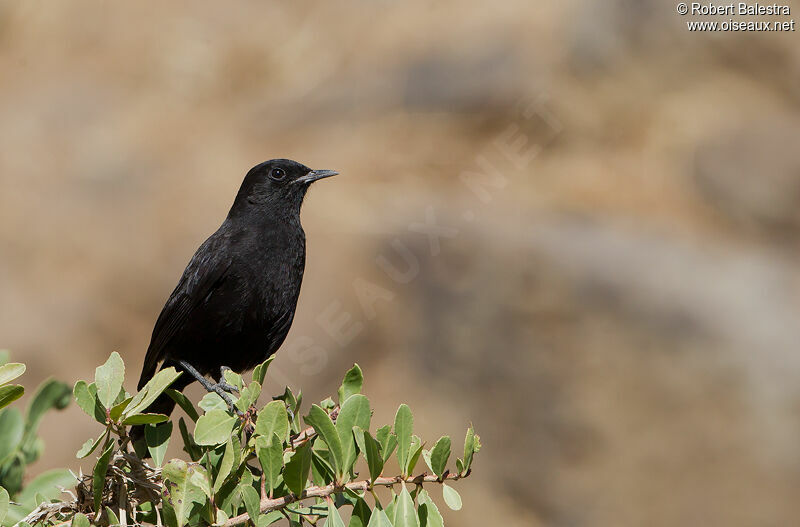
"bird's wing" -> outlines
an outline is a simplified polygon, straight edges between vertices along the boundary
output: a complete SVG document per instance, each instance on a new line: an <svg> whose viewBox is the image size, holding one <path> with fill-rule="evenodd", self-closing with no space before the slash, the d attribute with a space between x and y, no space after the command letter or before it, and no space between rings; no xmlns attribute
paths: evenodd
<svg viewBox="0 0 800 527"><path fill-rule="evenodd" d="M178 284L167 301L156 322L146 355L139 383L139 390L155 374L159 362L165 358L165 349L181 331L193 310L201 304L224 282L232 261L230 256L225 255L226 251L219 250L220 241L211 237L196 252L183 274Z"/></svg>

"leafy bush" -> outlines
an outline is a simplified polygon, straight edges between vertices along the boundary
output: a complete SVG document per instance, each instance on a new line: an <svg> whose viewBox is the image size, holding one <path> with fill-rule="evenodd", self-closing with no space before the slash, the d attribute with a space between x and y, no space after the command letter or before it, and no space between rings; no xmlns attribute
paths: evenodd
<svg viewBox="0 0 800 527"><path fill-rule="evenodd" d="M442 516L428 491L431 485L441 486L444 503L455 511L461 508L461 498L449 483L468 476L481 442L470 426L467 432L462 457L448 470L452 442L448 436L441 437L430 449L413 431L413 416L408 406L401 404L392 424L375 427L369 400L362 393L363 376L358 364L347 372L336 397L312 405L305 417L301 418L302 393L293 393L289 388L259 409L257 402L272 357L256 368L249 383L231 371L225 372L226 381L238 389L233 412L219 395L210 392L195 406L181 393L168 388L181 373L170 367L159 372L137 394L128 394L123 387L125 367L120 355L113 353L106 363L96 369L94 382L78 381L72 391L79 408L105 427L100 435L86 441L77 454L80 459L94 454L97 459L91 474L71 477L74 490L70 501L57 501L53 495L35 494L32 500L9 507L0 493L0 523L22 525L164 525L182 527L186 525L265 526L281 521L290 526L321 525L344 527L347 516L351 527L431 527L443 525ZM166 415L147 413L147 409L160 394L167 393L185 411L190 421L180 417L176 433ZM186 458L166 461L168 443L179 436ZM144 444L132 446L128 428L132 425L145 425ZM395 461L398 468L392 476L383 475ZM423 459L429 471L415 471ZM23 517L32 503L39 505Z"/></svg>
<svg viewBox="0 0 800 527"><path fill-rule="evenodd" d="M4 525L12 525L43 501L57 498L61 493L58 486L66 486L74 483L74 478L68 470L57 469L41 474L22 489L23 479L26 467L37 460L41 455L44 447L43 442L37 435L37 430L43 416L51 408L64 409L70 401L71 390L66 384L50 379L40 385L31 400L24 416L17 408L4 408L24 394L23 386L8 384L25 372L25 364L8 362L8 352L0 350L0 521ZM16 505L9 505L12 496Z"/></svg>

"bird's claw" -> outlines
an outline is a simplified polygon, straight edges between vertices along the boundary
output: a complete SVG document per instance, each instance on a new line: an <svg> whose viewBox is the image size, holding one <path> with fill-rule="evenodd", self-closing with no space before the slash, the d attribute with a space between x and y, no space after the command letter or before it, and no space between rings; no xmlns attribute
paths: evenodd
<svg viewBox="0 0 800 527"><path fill-rule="evenodd" d="M234 371L230 367L224 366L220 366L220 380L217 384L230 393L234 393L239 394L240 392L239 388L228 383L225 379L225 373L228 371Z"/></svg>
<svg viewBox="0 0 800 527"><path fill-rule="evenodd" d="M221 381L216 384L216 386L217 386L226 392L239 394L240 392L239 388L230 384L225 381Z"/></svg>
<svg viewBox="0 0 800 527"><path fill-rule="evenodd" d="M230 398L230 391L226 388L231 387L230 385L224 386L228 383L220 383L222 382L211 385L211 391L215 393L219 396L225 401L228 406L230 411L235 414L239 417L243 417L244 413L239 410L235 405L234 401Z"/></svg>

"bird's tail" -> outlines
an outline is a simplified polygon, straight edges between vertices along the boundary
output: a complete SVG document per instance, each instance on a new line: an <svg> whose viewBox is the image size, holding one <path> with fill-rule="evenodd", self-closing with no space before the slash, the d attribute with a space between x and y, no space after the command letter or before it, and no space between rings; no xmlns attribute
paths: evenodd
<svg viewBox="0 0 800 527"><path fill-rule="evenodd" d="M146 409L147 413L163 414L169 416L175 407L175 401L164 392ZM139 442L143 447L144 431L144 425L135 425L130 428L129 433L132 443L136 447ZM194 381L194 378L185 372L174 381L170 388L181 391ZM140 383L139 390L148 380L143 373ZM144 455L145 457L149 457L146 452L146 447L141 450L137 447L137 451Z"/></svg>

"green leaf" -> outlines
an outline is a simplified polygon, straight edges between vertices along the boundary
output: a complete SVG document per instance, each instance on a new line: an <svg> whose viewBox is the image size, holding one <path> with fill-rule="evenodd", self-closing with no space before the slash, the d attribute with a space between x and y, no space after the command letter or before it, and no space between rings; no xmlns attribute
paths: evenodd
<svg viewBox="0 0 800 527"><path fill-rule="evenodd" d="M105 425L106 419L105 409L102 406L97 398L97 389L94 383L88 384L84 381L80 379L75 385L73 392L76 401L79 407L88 415L100 423Z"/></svg>
<svg viewBox="0 0 800 527"><path fill-rule="evenodd" d="M384 461L380 451L380 445L368 432L363 430L359 426L353 429L355 437L359 439L359 447L367 461L370 474L370 480L373 481L380 476L384 465Z"/></svg>
<svg viewBox="0 0 800 527"><path fill-rule="evenodd" d="M338 390L339 405L343 405L348 398L352 395L360 393L363 385L363 374L358 364L355 364L345 375L342 384Z"/></svg>
<svg viewBox="0 0 800 527"><path fill-rule="evenodd" d="M206 498L210 501L213 497L211 482L209 474L206 468L201 465L190 465L187 471L189 478L189 480L193 487L194 495L193 501L202 505L206 505Z"/></svg>
<svg viewBox="0 0 800 527"><path fill-rule="evenodd" d="M275 355L272 355L266 360L254 368L252 377L253 381L257 382L263 386L267 371L269 366L275 358Z"/></svg>
<svg viewBox="0 0 800 527"><path fill-rule="evenodd" d="M262 477L264 478L265 488L271 498L273 490L277 487L283 463L283 442L275 433L270 437L258 436L256 439L256 450L258 459L263 471Z"/></svg>
<svg viewBox="0 0 800 527"><path fill-rule="evenodd" d="M337 504L341 505L341 502L345 502L349 504L354 506L356 501L359 499L363 499L366 495L366 491L352 489L345 486L342 493L340 499L337 495Z"/></svg>
<svg viewBox="0 0 800 527"><path fill-rule="evenodd" d="M302 429L302 420L300 414L300 409L302 405L303 395L302 390L299 390L294 401L287 409L291 410L290 416L291 430L296 433L300 433Z"/></svg>
<svg viewBox="0 0 800 527"><path fill-rule="evenodd" d="M444 527L444 522L439 509L424 489L419 491L417 497L419 505L418 509L421 527Z"/></svg>
<svg viewBox="0 0 800 527"><path fill-rule="evenodd" d="M480 438L474 431L474 427L470 426L466 434L464 447L463 470L463 474L470 470L473 459L473 455L479 451L481 447Z"/></svg>
<svg viewBox="0 0 800 527"><path fill-rule="evenodd" d="M223 525L228 521L229 517L229 516L223 509L219 508L218 508L216 512L215 522L214 525Z"/></svg>
<svg viewBox="0 0 800 527"><path fill-rule="evenodd" d="M241 503L241 495L238 491L238 487L240 483L253 484L253 476L243 463L238 468L234 469L230 475L215 494L215 503L230 516L234 516L238 514Z"/></svg>
<svg viewBox="0 0 800 527"><path fill-rule="evenodd" d="M280 439L282 443L287 436L289 428L288 418L286 408L282 401L277 400L271 402L266 405L259 411L255 428L255 433L266 438L271 438L273 434L277 435Z"/></svg>
<svg viewBox="0 0 800 527"><path fill-rule="evenodd" d="M90 523L88 519L84 514L80 513L76 513L72 520L71 527L90 527Z"/></svg>
<svg viewBox="0 0 800 527"><path fill-rule="evenodd" d="M62 382L52 379L48 379L40 385L34 394L32 400L28 405L26 419L26 432L25 436L26 442L32 443L35 438L36 431L46 411L52 408L61 409L65 408L69 403L72 391L67 385Z"/></svg>
<svg viewBox="0 0 800 527"><path fill-rule="evenodd" d="M241 389L239 399L235 401L236 408L243 412L247 412L251 406L258 398L261 392L261 385L256 381L254 381Z"/></svg>
<svg viewBox="0 0 800 527"><path fill-rule="evenodd" d="M410 409L407 405L401 404L395 416L394 429L398 442L397 457L400 468L403 475L408 475L408 468L411 455L410 449L411 445L411 439L413 424L413 418Z"/></svg>
<svg viewBox="0 0 800 527"><path fill-rule="evenodd" d="M142 414L138 414L127 417L121 424L128 425L138 425L155 424L162 423L168 420L168 416L161 414L149 414L146 413Z"/></svg>
<svg viewBox="0 0 800 527"><path fill-rule="evenodd" d="M216 477L214 481L213 490L215 493L219 491L236 463L238 467L238 461L237 463L239 445L237 440L236 444L234 444L234 438L237 436L231 436L227 442L225 448Z"/></svg>
<svg viewBox="0 0 800 527"><path fill-rule="evenodd" d="M413 434L410 449L410 456L408 462L407 473L409 474L413 473L413 471L418 461L423 449L424 445L418 436L414 435Z"/></svg>
<svg viewBox="0 0 800 527"><path fill-rule="evenodd" d="M353 508L353 509L348 527L367 527L371 516L371 511L366 501L362 498L358 498Z"/></svg>
<svg viewBox="0 0 800 527"><path fill-rule="evenodd" d="M240 491L247 513L250 517L254 524L260 515L260 499L256 490L251 485L240 485Z"/></svg>
<svg viewBox="0 0 800 527"><path fill-rule="evenodd" d="M348 398L342 407L337 418L336 427L342 447L343 455L343 471L348 472L356 460L357 455L356 446L353 433L353 427L357 426L363 430L368 430L370 425L371 415L369 400L364 395L358 394L354 394Z"/></svg>
<svg viewBox="0 0 800 527"><path fill-rule="evenodd" d="M66 384L52 379L48 379L39 386L28 406L26 421L26 429L33 431L37 428L45 412L51 408L62 409L66 407L70 400L71 390Z"/></svg>
<svg viewBox="0 0 800 527"><path fill-rule="evenodd" d="M353 426L353 433L356 445L359 451L363 454L366 460L366 453L365 455L366 448L364 438L364 430L358 426Z"/></svg>
<svg viewBox="0 0 800 527"><path fill-rule="evenodd" d="M147 409L181 374L181 372L176 371L174 367L168 367L157 372L139 392L134 397L123 414L125 418L139 413Z"/></svg>
<svg viewBox="0 0 800 527"><path fill-rule="evenodd" d="M336 429L328 414L319 406L314 404L305 420L307 424L313 427L317 433L326 443L331 454L333 464L338 476L341 477L346 469L344 465L344 454L340 438Z"/></svg>
<svg viewBox="0 0 800 527"><path fill-rule="evenodd" d="M144 433L147 447L153 461L157 467L161 467L166 453L173 429L173 423L168 421L162 424L145 426Z"/></svg>
<svg viewBox="0 0 800 527"><path fill-rule="evenodd" d="M81 459L86 457L93 453L97 447L107 435L109 432L108 430L104 430L96 439L90 439L85 442L79 450L76 455L77 459Z"/></svg>
<svg viewBox="0 0 800 527"><path fill-rule="evenodd" d="M113 405L116 406L122 403L126 400L132 398L132 396L122 387L114 400Z"/></svg>
<svg viewBox="0 0 800 527"><path fill-rule="evenodd" d="M19 451L22 457L24 464L28 465L33 463L38 460L44 450L44 440L34 434L30 436L26 435L23 436L23 440L19 447Z"/></svg>
<svg viewBox="0 0 800 527"><path fill-rule="evenodd" d="M325 523L325 527L345 527L344 523L332 499L328 499L328 515L327 519Z"/></svg>
<svg viewBox="0 0 800 527"><path fill-rule="evenodd" d="M105 508L107 518L110 525L111 526L115 526L120 525L120 521L116 514L107 505Z"/></svg>
<svg viewBox="0 0 800 527"><path fill-rule="evenodd" d="M94 503L94 510L100 510L101 501L105 483L105 478L111 456L114 450L114 442L109 439L104 446L104 449L93 470L93 483L92 483Z"/></svg>
<svg viewBox="0 0 800 527"><path fill-rule="evenodd" d="M6 349L0 349L0 365L3 365L7 363L9 359L10 355L10 351Z"/></svg>
<svg viewBox="0 0 800 527"><path fill-rule="evenodd" d="M394 522L394 527L419 527L419 522L416 509L413 501L407 489L405 484L403 484L402 489L399 495L395 509Z"/></svg>
<svg viewBox="0 0 800 527"><path fill-rule="evenodd" d="M381 453L384 463L388 460L397 445L397 436L391 432L391 428L389 425L385 425L377 430L376 435L377 440L381 446Z"/></svg>
<svg viewBox="0 0 800 527"><path fill-rule="evenodd" d="M227 411L228 407L227 403L216 393L211 392L206 394L205 394L198 404L198 408L199 407L206 412L215 409L219 409Z"/></svg>
<svg viewBox="0 0 800 527"><path fill-rule="evenodd" d="M336 479L336 472L327 460L330 456L326 444L322 441L315 441L312 450L312 479L315 485L324 486L330 484Z"/></svg>
<svg viewBox="0 0 800 527"><path fill-rule="evenodd" d="M25 364L19 363L8 363L0 366L0 385L5 384L21 376L26 370Z"/></svg>
<svg viewBox="0 0 800 527"><path fill-rule="evenodd" d="M391 522L385 511L380 509L375 509L372 513L369 523L367 527L393 527Z"/></svg>
<svg viewBox="0 0 800 527"><path fill-rule="evenodd" d="M451 439L447 436L442 436L436 443L430 453L430 457L429 466L434 473L440 478L441 478L445 471L447 462L451 452Z"/></svg>
<svg viewBox="0 0 800 527"><path fill-rule="evenodd" d="M196 443L192 435L188 431L185 420L181 417L179 420L179 428L184 444L184 449L189 455L193 462L200 459L202 453L199 447Z"/></svg>
<svg viewBox="0 0 800 527"><path fill-rule="evenodd" d="M302 391L300 391L296 397L287 385L282 395L272 398L274 399L283 401L287 407L287 411L290 415L291 429L293 433L300 433L301 429L301 422L299 414L299 410L302 400Z"/></svg>
<svg viewBox="0 0 800 527"><path fill-rule="evenodd" d="M163 478L167 481L164 485L164 492L167 502L173 509L177 526L182 527L187 523L193 503L206 504L206 489L202 488L207 485L207 479L204 479L205 470L198 466L190 466L184 460L174 459L164 466L162 473Z"/></svg>
<svg viewBox="0 0 800 527"><path fill-rule="evenodd" d="M273 398L276 400L282 400L286 405L295 414L298 407L299 398L295 396L290 388L286 386L283 394Z"/></svg>
<svg viewBox="0 0 800 527"><path fill-rule="evenodd" d="M97 395L100 402L106 409L110 409L114 404L114 402L121 389L124 378L125 370L124 362L117 352L112 352L105 364L96 368L95 377L95 383L97 387Z"/></svg>
<svg viewBox="0 0 800 527"><path fill-rule="evenodd" d="M422 456L425 461L426 464L431 470L433 472L432 466L431 455L431 451L427 450L428 449L423 449L422 452Z"/></svg>
<svg viewBox="0 0 800 527"><path fill-rule="evenodd" d="M24 434L24 421L22 416L17 408L11 408L0 411L0 467L6 462L6 459L14 453L21 442ZM1 467L0 474L2 473Z"/></svg>
<svg viewBox="0 0 800 527"><path fill-rule="evenodd" d="M0 409L8 405L12 402L20 398L24 393L24 388L19 385L9 385L0 387Z"/></svg>
<svg viewBox="0 0 800 527"><path fill-rule="evenodd" d="M195 442L199 445L218 445L227 441L231 434L236 423L237 419L223 410L218 409L214 409L199 418L196 424L194 435Z"/></svg>
<svg viewBox="0 0 800 527"><path fill-rule="evenodd" d="M296 449L292 457L286 465L284 471L284 481L288 489L294 494L299 496L305 487L311 466L311 461L312 457L311 450L311 446L308 442Z"/></svg>
<svg viewBox="0 0 800 527"><path fill-rule="evenodd" d="M284 518L280 511L273 511L262 515L258 519L256 525L258 527L267 527Z"/></svg>
<svg viewBox="0 0 800 527"><path fill-rule="evenodd" d="M55 469L44 472L28 483L22 491L16 496L14 501L22 505L29 510L33 509L43 501L49 501L58 498L61 494L60 487L67 488L74 487L77 482L74 476L67 469Z"/></svg>
<svg viewBox="0 0 800 527"><path fill-rule="evenodd" d="M241 375L240 375L232 370L225 370L223 376L224 380L229 384L236 387L237 389L241 390L243 386L243 381Z"/></svg>
<svg viewBox="0 0 800 527"><path fill-rule="evenodd" d="M9 500L10 500L8 492L2 487L0 487L0 525L2 524L7 514L9 505Z"/></svg>
<svg viewBox="0 0 800 527"><path fill-rule="evenodd" d="M443 496L445 502L450 509L457 511L462 508L462 503L460 495L458 494L456 490L446 484L442 484Z"/></svg>
<svg viewBox="0 0 800 527"><path fill-rule="evenodd" d="M133 397L128 397L119 403L115 405L110 409L109 414L110 419L115 422L119 422L120 418L125 410L129 405L133 399Z"/></svg>
<svg viewBox="0 0 800 527"><path fill-rule="evenodd" d="M21 456L13 456L3 464L3 476L2 487L3 485L12 497L14 495L22 489L25 467L25 463ZM13 523L26 515L24 514L9 522ZM9 511L9 518L12 516L13 506Z"/></svg>
<svg viewBox="0 0 800 527"><path fill-rule="evenodd" d="M391 499L388 505L384 509L387 515L393 523L394 523L396 506L397 506L398 496L392 488L391 493Z"/></svg>
<svg viewBox="0 0 800 527"><path fill-rule="evenodd" d="M176 390L170 388L165 390L165 393L176 402L191 419L195 422L199 419L199 415L190 400L182 393Z"/></svg>

